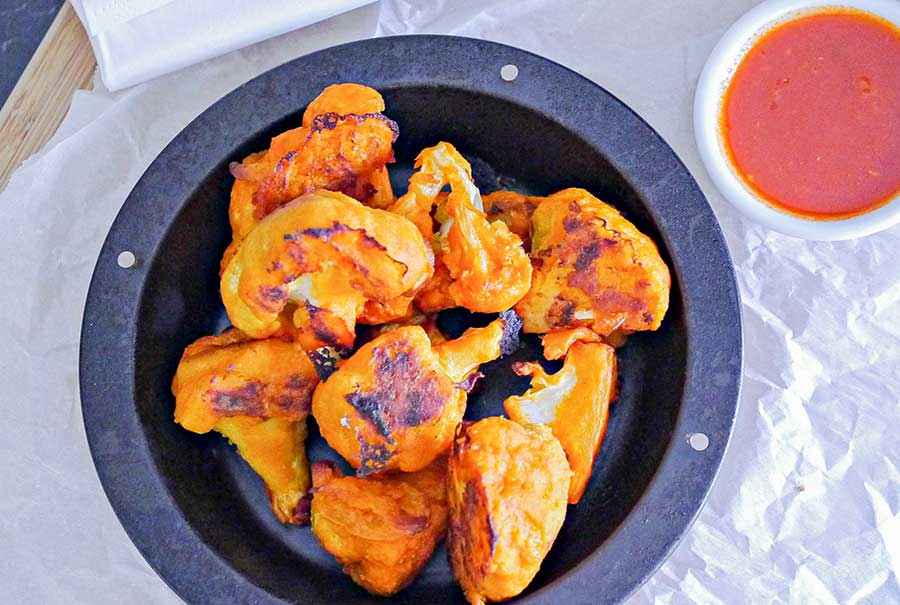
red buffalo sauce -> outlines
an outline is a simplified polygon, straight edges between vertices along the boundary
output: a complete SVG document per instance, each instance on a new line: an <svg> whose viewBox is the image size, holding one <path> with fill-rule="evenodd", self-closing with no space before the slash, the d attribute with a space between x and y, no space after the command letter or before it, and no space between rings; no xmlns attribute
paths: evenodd
<svg viewBox="0 0 900 605"><path fill-rule="evenodd" d="M724 146L737 173L751 190L770 204L795 215L820 219L837 219L858 215L879 207L900 194L900 29L876 16L851 9L827 9L786 22L763 35L747 53L734 74L723 101L720 125Z"/></svg>

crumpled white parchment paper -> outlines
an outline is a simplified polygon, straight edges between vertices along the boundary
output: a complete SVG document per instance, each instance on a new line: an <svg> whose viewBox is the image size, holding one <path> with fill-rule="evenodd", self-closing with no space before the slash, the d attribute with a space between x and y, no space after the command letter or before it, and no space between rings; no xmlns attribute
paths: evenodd
<svg viewBox="0 0 900 605"><path fill-rule="evenodd" d="M488 38L528 49L570 66L613 92L649 121L675 149L700 182L722 224L737 268L742 297L746 348L744 389L735 432L718 480L699 519L662 569L630 599L633 604L851 603L900 604L900 266L899 227L862 240L837 243L808 242L785 237L743 221L712 187L694 146L691 122L693 88L705 58L725 28L754 3L744 0L614 2L388 0L112 95L101 88L76 94L66 121L45 149L19 170L0 197L0 324L4 341L0 387L0 545L0 575L8 603L179 603L178 598L158 579L126 537L104 496L91 463L83 430L77 386L78 339L83 305L94 262L110 223L136 180L167 142L204 108L241 83L271 67L315 49L376 34L438 32Z"/></svg>

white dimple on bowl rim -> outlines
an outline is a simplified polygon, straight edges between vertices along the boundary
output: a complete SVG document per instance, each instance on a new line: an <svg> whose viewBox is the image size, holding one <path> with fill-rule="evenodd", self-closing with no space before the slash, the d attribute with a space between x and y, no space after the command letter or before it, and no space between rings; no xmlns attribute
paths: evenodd
<svg viewBox="0 0 900 605"><path fill-rule="evenodd" d="M699 78L694 101L694 132L701 158L713 182L721 194L749 219L787 235L808 239L833 241L863 237L890 227L900 222L900 195L880 207L860 215L838 220L819 220L802 218L777 209L761 199L749 189L735 171L726 154L719 132L719 121L722 99L734 73L746 53L760 36L780 24L804 14L830 8L846 8L862 10L876 15L900 27L900 3L895 0L847 0L836 2L817 0L768 0L749 11L728 29L710 54Z"/></svg>

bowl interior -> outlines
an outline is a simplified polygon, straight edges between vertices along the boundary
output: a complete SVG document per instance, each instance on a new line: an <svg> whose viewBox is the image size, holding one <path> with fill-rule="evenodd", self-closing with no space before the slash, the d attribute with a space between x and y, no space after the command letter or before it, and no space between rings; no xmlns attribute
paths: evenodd
<svg viewBox="0 0 900 605"><path fill-rule="evenodd" d="M280 599L310 603L465 603L461 592L453 581L442 545L412 585L391 599L373 598L347 578L331 555L319 546L309 527L282 526L271 513L262 482L217 433L199 436L180 429L172 421L174 402L169 386L183 348L198 337L220 331L228 322L219 298L218 262L230 238L227 211L231 183L226 164L267 146L270 137L299 123L302 107L295 116L266 128L222 160L196 187L151 258L146 259L146 276L140 299L135 346L135 407L156 465L181 514L214 552L258 587ZM568 186L582 186L613 205L656 241L668 263L671 259L643 200L608 160L582 138L549 117L500 97L448 87L398 86L382 89L389 115L401 126L392 175L397 194L403 191L415 156L422 148L443 139L454 144L472 160L477 183L483 192L510 187L531 194L547 194ZM557 580L598 548L631 511L656 471L670 440L683 395L687 358L687 342L682 292L674 281L669 312L659 332L634 335L620 351L620 395L612 410L607 435L595 464L593 477L579 505L570 508L564 527L526 595ZM504 397L525 391L529 382L510 371L511 361L541 358L538 338L528 337L514 356L488 364L481 388L469 397L468 419L501 414ZM487 319L452 310L441 315L442 326L451 334ZM337 459L312 423L308 448L311 459Z"/></svg>

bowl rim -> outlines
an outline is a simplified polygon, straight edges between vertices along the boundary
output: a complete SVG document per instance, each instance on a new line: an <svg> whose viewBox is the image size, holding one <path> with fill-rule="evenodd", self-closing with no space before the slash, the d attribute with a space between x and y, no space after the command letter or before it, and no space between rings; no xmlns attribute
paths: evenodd
<svg viewBox="0 0 900 605"><path fill-rule="evenodd" d="M124 203L100 251L86 300L80 347L79 380L85 430L100 482L126 533L157 574L186 602L249 601L260 603L289 603L243 576L199 537L177 506L156 463L135 407L135 345L140 302L148 265L183 205L201 181L231 159L238 147L282 118L297 114L321 88L338 80L364 82L386 89L401 86L454 87L502 98L549 117L600 150L644 200L654 200L646 208L671 256L673 275L683 292L687 353L683 394L673 432L654 475L632 509L602 545L566 573L515 601L521 603L561 602L574 603L620 602L637 589L663 562L695 519L714 481L733 430L742 377L742 330L738 288L728 249L715 215L690 172L663 139L629 107L588 78L536 54L494 42L453 36L419 35L368 39L321 50L283 64L247 82L212 105L179 133L146 170ZM708 447L700 453L689 446L689 436L700 431L709 437ZM391 57L395 61L376 73L368 68L367 57ZM124 270L116 264L121 251L132 250L139 262ZM411 60L433 66L413 79L405 67ZM517 79L504 81L499 70L508 63L519 67ZM199 572L216 578L215 586L195 581ZM153 523L146 523L147 510L153 510ZM265 97L266 104L245 102ZM186 155L193 161L172 163Z"/></svg>
<svg viewBox="0 0 900 605"><path fill-rule="evenodd" d="M832 241L859 238L884 230L900 222L900 193L875 210L843 219L827 220L805 218L780 210L763 200L748 188L736 173L722 145L719 124L722 99L738 65L759 37L776 26L811 13L830 8L850 8L872 13L900 27L900 4L894 0L767 0L747 12L726 31L711 52L700 75L695 94L693 116L695 137L702 161L715 186L724 197L745 216L758 223L785 234L806 239Z"/></svg>

